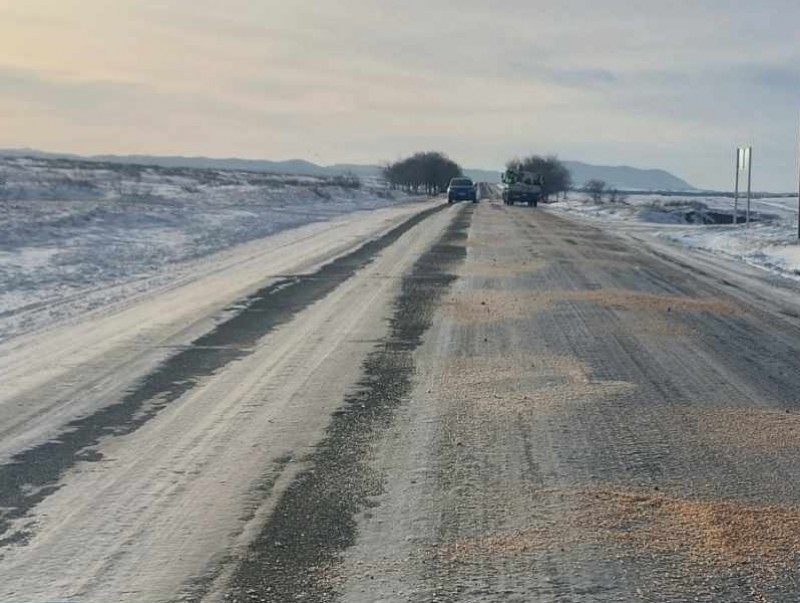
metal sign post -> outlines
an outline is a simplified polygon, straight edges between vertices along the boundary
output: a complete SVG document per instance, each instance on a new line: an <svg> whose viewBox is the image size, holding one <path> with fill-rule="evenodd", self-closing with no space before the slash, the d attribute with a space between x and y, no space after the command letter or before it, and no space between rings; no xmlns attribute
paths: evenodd
<svg viewBox="0 0 800 603"><path fill-rule="evenodd" d="M747 204L747 209L746 224L748 228L750 224L751 204L751 194L752 172L752 147L746 147L745 151L746 153L746 160L748 173Z"/></svg>
<svg viewBox="0 0 800 603"><path fill-rule="evenodd" d="M798 238L800 238L800 131L799 129L798 148Z"/></svg>
<svg viewBox="0 0 800 603"><path fill-rule="evenodd" d="M745 222L748 227L750 223L751 205L752 166L752 147L741 147L737 149L736 172L736 185L734 201L734 224L738 224L738 205L740 172L747 170L747 194L746 215ZM800 237L800 226L798 232Z"/></svg>
<svg viewBox="0 0 800 603"><path fill-rule="evenodd" d="M748 227L750 223L751 202L752 166L752 147L741 147L737 148L736 157L735 191L734 198L734 212L733 221L734 225L738 225L738 206L740 175L741 172L747 170L748 174L747 189L747 194L746 215L745 222ZM800 237L800 226L798 232Z"/></svg>
<svg viewBox="0 0 800 603"><path fill-rule="evenodd" d="M733 222L734 226L738 224L738 209L739 187L739 180L741 161L741 148L737 148L735 160L735 182L734 205ZM800 235L800 229L799 231L799 237Z"/></svg>

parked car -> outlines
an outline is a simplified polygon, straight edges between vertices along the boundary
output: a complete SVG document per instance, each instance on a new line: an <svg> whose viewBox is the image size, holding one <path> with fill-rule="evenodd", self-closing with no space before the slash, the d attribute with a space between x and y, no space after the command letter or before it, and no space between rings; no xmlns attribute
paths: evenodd
<svg viewBox="0 0 800 603"><path fill-rule="evenodd" d="M455 201L464 200L475 202L478 200L477 187L470 178L453 178L448 186L447 193L448 203L454 203Z"/></svg>

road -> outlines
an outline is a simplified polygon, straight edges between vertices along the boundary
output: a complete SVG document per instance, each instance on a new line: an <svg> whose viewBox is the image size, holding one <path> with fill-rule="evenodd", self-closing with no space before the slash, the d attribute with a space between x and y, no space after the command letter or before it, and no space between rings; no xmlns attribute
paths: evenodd
<svg viewBox="0 0 800 603"><path fill-rule="evenodd" d="M510 207L486 199L479 204L423 204L368 214L221 262L219 271L108 313L15 343L0 360L5 376L0 402L0 601L545 601L796 601L800 539L800 372L800 312L796 287L729 264L566 219L545 208Z"/></svg>

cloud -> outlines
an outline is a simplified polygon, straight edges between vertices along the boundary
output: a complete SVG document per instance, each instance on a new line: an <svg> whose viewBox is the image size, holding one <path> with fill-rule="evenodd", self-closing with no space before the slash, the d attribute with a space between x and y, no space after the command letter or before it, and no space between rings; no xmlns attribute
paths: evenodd
<svg viewBox="0 0 800 603"><path fill-rule="evenodd" d="M464 164L501 166L508 156L530 152L555 152L573 159L669 168L702 186L727 187L730 149L745 139L758 145L761 161L756 180L765 187L789 188L794 180L795 113L800 91L800 50L794 40L800 5L789 0L677 0L643 5L639 0L508 0L500 4L483 0L340 0L322 3L303 3L280 0L167 0L153 4L130 0L33 0L0 9L0 108L13 108L15 119L3 123L8 144L90 152L164 152L280 158L312 153L321 161L370 161L424 148L442 148Z"/></svg>
<svg viewBox="0 0 800 603"><path fill-rule="evenodd" d="M767 92L788 94L796 99L800 99L800 69L797 65L785 66L762 65L752 69L749 75L749 79L757 85L761 87Z"/></svg>
<svg viewBox="0 0 800 603"><path fill-rule="evenodd" d="M36 70L10 67L0 65L0 87L5 98L21 100L38 105L45 109L59 112L80 113L90 113L99 109L125 102L145 93L141 86L131 83L104 81L86 81L66 79Z"/></svg>
<svg viewBox="0 0 800 603"><path fill-rule="evenodd" d="M610 70L588 69L574 69L570 70L560 69L556 69L549 72L545 72L544 77L557 84L561 85L582 88L582 87L593 88L613 84L619 80Z"/></svg>

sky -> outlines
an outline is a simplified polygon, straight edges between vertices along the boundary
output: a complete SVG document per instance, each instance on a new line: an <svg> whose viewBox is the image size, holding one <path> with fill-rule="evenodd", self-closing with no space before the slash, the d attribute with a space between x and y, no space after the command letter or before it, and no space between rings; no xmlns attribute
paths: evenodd
<svg viewBox="0 0 800 603"><path fill-rule="evenodd" d="M736 146L753 145L754 189L796 190L800 101L800 3L795 0L501 0L215 0L0 0L0 148L27 148L85 154L170 154L273 159L303 158L318 163L375 163L393 160L419 150L441 150L466 167L496 169L517 155L548 154L589 163L666 169L702 188L732 189Z"/></svg>

